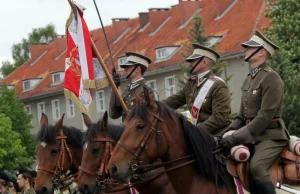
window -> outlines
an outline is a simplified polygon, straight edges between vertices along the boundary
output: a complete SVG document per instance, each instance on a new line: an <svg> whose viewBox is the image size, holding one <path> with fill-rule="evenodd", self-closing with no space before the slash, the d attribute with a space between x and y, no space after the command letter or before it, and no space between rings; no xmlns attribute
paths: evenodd
<svg viewBox="0 0 300 194"><path fill-rule="evenodd" d="M102 113L105 112L105 99L104 92L102 89L101 91L97 91L96 93L96 97L97 103L96 102L97 106L97 111L98 113Z"/></svg>
<svg viewBox="0 0 300 194"><path fill-rule="evenodd" d="M60 111L59 100L53 100L52 102L52 106L53 120L59 120L60 118Z"/></svg>
<svg viewBox="0 0 300 194"><path fill-rule="evenodd" d="M42 103L38 103L37 106L38 117L38 121L40 121L42 114L43 113L45 113L45 104L43 101Z"/></svg>
<svg viewBox="0 0 300 194"><path fill-rule="evenodd" d="M119 69L122 69L120 66L124 64L125 64L127 57L122 57L118 59L118 65Z"/></svg>
<svg viewBox="0 0 300 194"><path fill-rule="evenodd" d="M30 114L31 114L31 106L29 105L25 105L27 106L24 106L25 111Z"/></svg>
<svg viewBox="0 0 300 194"><path fill-rule="evenodd" d="M207 38L205 45L206 43L206 46L210 48L210 47L214 46L220 42L222 40L223 36L210 36L209 38L208 36L208 40Z"/></svg>
<svg viewBox="0 0 300 194"><path fill-rule="evenodd" d="M156 52L156 58L158 59L162 59L167 57L167 52L166 48L160 48L162 49L157 49Z"/></svg>
<svg viewBox="0 0 300 194"><path fill-rule="evenodd" d="M53 77L53 83L59 83L61 81L60 76L60 74L54 74Z"/></svg>
<svg viewBox="0 0 300 194"><path fill-rule="evenodd" d="M31 86L30 85L30 80L26 80L28 81L24 81L23 84L24 84L23 87L24 90L30 90Z"/></svg>
<svg viewBox="0 0 300 194"><path fill-rule="evenodd" d="M152 88L154 92L154 96L156 100L159 100L158 96L157 87L156 80L151 80L147 82L147 85L151 88Z"/></svg>
<svg viewBox="0 0 300 194"><path fill-rule="evenodd" d="M165 83L166 93L166 97L170 97L169 96L174 94L176 93L175 82L175 77L173 76L171 77L169 77L165 78Z"/></svg>
<svg viewBox="0 0 300 194"><path fill-rule="evenodd" d="M56 72L58 73L53 73L52 76L52 83L54 84L58 84L62 82L63 82L64 76L64 72Z"/></svg>
<svg viewBox="0 0 300 194"><path fill-rule="evenodd" d="M67 106L66 105L67 109L67 117L72 118L70 117L75 117L75 110L73 101L70 99L66 98L66 102Z"/></svg>

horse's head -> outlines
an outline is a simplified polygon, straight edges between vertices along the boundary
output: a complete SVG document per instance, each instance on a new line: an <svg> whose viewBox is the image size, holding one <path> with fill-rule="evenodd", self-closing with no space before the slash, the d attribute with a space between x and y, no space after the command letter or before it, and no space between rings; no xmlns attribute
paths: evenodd
<svg viewBox="0 0 300 194"><path fill-rule="evenodd" d="M163 133L164 124L160 114L161 112L159 104L152 99L149 95L149 93L146 87L144 87L144 95L145 99L143 99L138 95L136 93L136 99L137 105L130 112L127 116L125 122L125 128L123 133L117 145L114 150L108 166L109 168L110 175L115 179L122 182L128 182L132 176L133 172L133 168L131 168L141 164L147 164L151 163L155 161L166 152L168 145L166 144L165 135L161 134Z"/></svg>
<svg viewBox="0 0 300 194"><path fill-rule="evenodd" d="M78 181L78 187L82 193L94 193L95 189L99 189L104 179L107 174L105 170L108 161L112 150L112 146L113 140L108 137L108 115L106 111L104 115L97 123L93 123L89 117L89 116L83 113L83 119L85 124L88 128L85 136L83 148L83 154L82 161L79 172Z"/></svg>
<svg viewBox="0 0 300 194"><path fill-rule="evenodd" d="M41 129L38 135L38 139L39 141L36 147L37 163L37 176L35 184L35 189L37 193L53 193L56 176L60 175L70 168L72 164L72 159L71 153L67 150L68 148L65 142L67 137L63 133L63 120L64 114L61 118L54 126L48 124L48 117L43 113L40 121L40 125Z"/></svg>

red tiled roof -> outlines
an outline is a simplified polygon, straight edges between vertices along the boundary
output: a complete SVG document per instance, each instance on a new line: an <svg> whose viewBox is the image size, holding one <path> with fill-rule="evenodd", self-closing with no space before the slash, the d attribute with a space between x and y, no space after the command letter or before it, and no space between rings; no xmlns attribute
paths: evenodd
<svg viewBox="0 0 300 194"><path fill-rule="evenodd" d="M255 28L260 29L269 26L270 20L264 17L266 7L265 0L258 0L254 1L244 0L238 0L236 4L221 18L217 20L216 18L218 10L217 5L218 1L206 0L202 0L200 6L201 10L198 14L201 16L206 35L225 35L223 39L216 45L216 50L222 54L226 54L235 53L243 50L241 43L247 40L252 34ZM139 18L130 19L128 22L130 29L116 44L112 44L115 40L115 32L113 26L106 26L105 28L113 55L114 63L116 67L118 63L118 57L123 56L127 51L139 52L148 56L155 62L155 48L165 45L181 45L188 41L188 30L192 27L193 22L188 23L183 29L178 29L182 22L180 6L173 6L169 11L170 20L153 36L148 35L153 31L148 27L143 31L139 33ZM31 59L0 82L1 86L3 83L14 84L16 93L19 94L21 99L27 98L32 96L45 94L61 90L63 89L63 84L52 86L52 72L64 71L64 66L65 56L63 55L57 59L58 56L66 49L65 38L61 37L56 39L46 47L39 47L44 50L37 53L42 53L47 49L47 52L32 64ZM105 61L108 61L108 69L112 68L108 51L102 29L96 29L91 31L92 38L96 44L99 51ZM150 64L149 71L171 66L174 66L183 60L181 54L186 48L181 48L170 60ZM24 93L22 80L28 78L42 78L41 82L33 89Z"/></svg>

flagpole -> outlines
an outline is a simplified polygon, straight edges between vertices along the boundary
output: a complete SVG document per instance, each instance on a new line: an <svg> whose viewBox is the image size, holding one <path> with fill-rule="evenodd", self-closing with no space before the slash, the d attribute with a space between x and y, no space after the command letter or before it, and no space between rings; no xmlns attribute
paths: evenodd
<svg viewBox="0 0 300 194"><path fill-rule="evenodd" d="M121 106L124 112L128 111L128 109L121 96L111 76L101 56L93 40L91 38L91 42L93 50L96 56L99 61L102 68L103 69L110 84L111 85L117 99L118 100L119 100Z"/></svg>

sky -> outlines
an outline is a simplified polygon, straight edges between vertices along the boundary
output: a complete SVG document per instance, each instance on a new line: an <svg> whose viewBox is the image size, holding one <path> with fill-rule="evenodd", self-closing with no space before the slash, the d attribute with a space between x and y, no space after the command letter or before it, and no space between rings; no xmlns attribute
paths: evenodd
<svg viewBox="0 0 300 194"><path fill-rule="evenodd" d="M64 30L65 22L70 13L70 7L67 0L11 0L2 2L0 9L0 19L1 23L0 38L0 67L3 61L8 60L12 60L11 53L11 48L14 43L20 42L23 38L27 38L29 33L35 28L43 27L50 23L54 24L58 34L64 34ZM104 25L109 25L112 23L111 18L133 18L138 17L138 12L147 12L149 8L168 8L178 3L179 0L96 0ZM90 30L101 27L96 10L94 6L93 0L76 0L86 8L84 17Z"/></svg>

